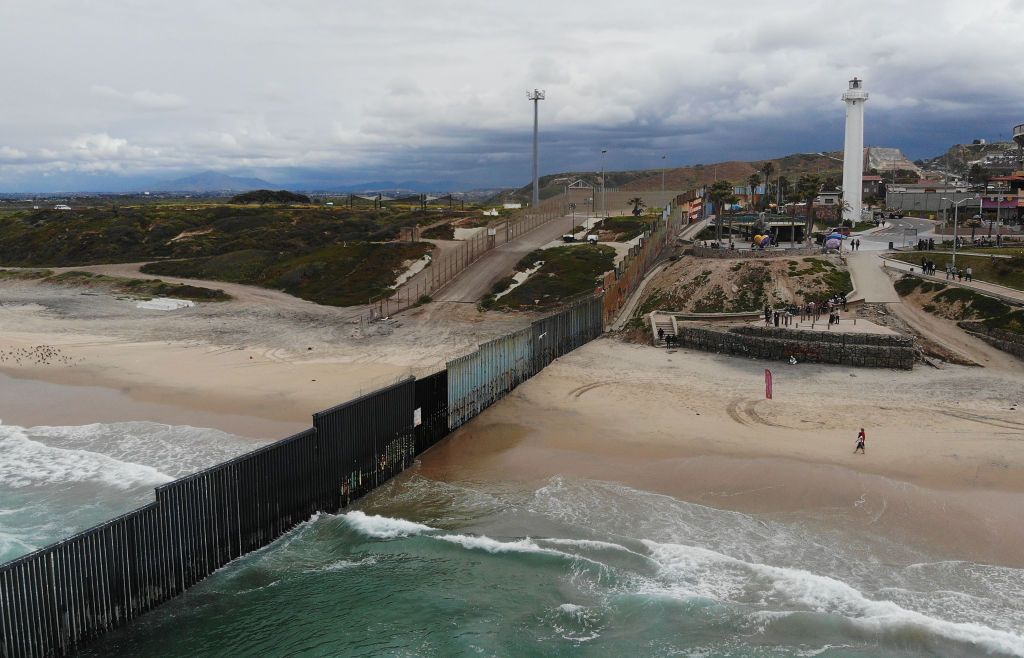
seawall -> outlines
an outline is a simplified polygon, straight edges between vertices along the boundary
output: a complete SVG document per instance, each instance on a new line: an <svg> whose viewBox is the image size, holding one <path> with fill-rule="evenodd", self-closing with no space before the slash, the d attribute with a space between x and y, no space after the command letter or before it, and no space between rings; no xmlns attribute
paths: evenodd
<svg viewBox="0 0 1024 658"><path fill-rule="evenodd" d="M793 357L799 362L822 363L864 367L877 367L910 370L917 359L915 341L912 337L838 332L830 333L748 326L725 329L684 325L679 325L679 340L681 345L705 351L777 361L787 361Z"/></svg>

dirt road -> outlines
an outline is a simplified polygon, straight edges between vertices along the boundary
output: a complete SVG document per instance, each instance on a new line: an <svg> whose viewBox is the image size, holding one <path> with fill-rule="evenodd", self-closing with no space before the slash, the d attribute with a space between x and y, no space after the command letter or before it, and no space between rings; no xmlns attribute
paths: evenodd
<svg viewBox="0 0 1024 658"><path fill-rule="evenodd" d="M476 303L489 292L496 281L511 274L515 265L520 259L531 251L558 238L572 229L573 217L567 216L561 219L555 219L547 222L511 241L492 249L458 276L454 281L434 296L435 300L445 302Z"/></svg>

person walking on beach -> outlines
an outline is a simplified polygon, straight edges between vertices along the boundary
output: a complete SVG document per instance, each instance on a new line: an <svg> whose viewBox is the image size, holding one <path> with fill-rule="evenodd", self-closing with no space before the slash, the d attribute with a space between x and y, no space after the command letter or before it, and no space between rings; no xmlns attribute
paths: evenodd
<svg viewBox="0 0 1024 658"><path fill-rule="evenodd" d="M857 436L857 443L854 452L855 455L859 449L862 454L866 454L865 449L866 434L864 428L860 428L860 430Z"/></svg>

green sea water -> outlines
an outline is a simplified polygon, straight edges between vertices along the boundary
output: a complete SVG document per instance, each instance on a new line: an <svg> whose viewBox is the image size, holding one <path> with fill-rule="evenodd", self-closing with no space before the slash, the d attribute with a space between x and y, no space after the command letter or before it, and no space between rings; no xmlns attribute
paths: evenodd
<svg viewBox="0 0 1024 658"><path fill-rule="evenodd" d="M859 537L792 519L774 520L710 508L608 482L556 478L544 482L494 483L434 481L415 474L399 477L344 514L317 516L273 544L228 566L182 596L104 638L83 654L96 656L1024 656L1024 570L963 562L937 561L881 538Z"/></svg>

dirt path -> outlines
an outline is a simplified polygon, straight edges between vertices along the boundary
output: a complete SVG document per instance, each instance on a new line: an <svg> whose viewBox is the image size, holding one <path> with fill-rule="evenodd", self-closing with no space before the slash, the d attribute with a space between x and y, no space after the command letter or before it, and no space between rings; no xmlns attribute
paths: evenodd
<svg viewBox="0 0 1024 658"><path fill-rule="evenodd" d="M912 301L899 304L894 304L889 307L890 311L903 321L916 333L926 340L933 342L961 357L985 367L1024 374L1024 363L1012 356L995 348L981 340L970 335L961 329L952 321L937 317L925 311Z"/></svg>
<svg viewBox="0 0 1024 658"><path fill-rule="evenodd" d="M869 303L883 303L900 304L901 300L893 287L891 280L882 268L882 262L876 254L868 252L847 255L847 261L849 269L856 291L849 301L863 301Z"/></svg>

